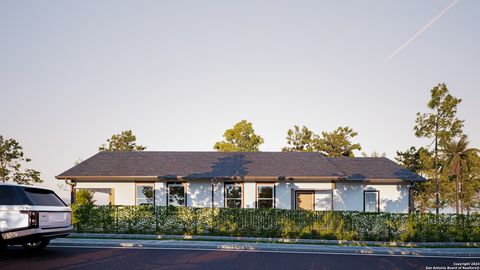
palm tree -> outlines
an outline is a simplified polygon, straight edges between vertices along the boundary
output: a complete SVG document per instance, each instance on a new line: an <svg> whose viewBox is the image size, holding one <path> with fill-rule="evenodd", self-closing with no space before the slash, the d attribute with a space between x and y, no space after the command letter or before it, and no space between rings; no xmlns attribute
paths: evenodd
<svg viewBox="0 0 480 270"><path fill-rule="evenodd" d="M445 156L445 162L442 169L451 175L455 177L455 198L456 214L463 213L462 196L461 197L462 189L462 171L468 167L470 163L469 157L471 152L478 151L472 148L468 148L469 142L466 135L464 135L457 141L452 141L445 143L443 148L443 152Z"/></svg>

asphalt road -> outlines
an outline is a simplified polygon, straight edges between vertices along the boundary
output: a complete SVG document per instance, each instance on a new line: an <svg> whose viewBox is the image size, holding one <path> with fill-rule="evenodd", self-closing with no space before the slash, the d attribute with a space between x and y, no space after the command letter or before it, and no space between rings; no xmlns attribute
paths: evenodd
<svg viewBox="0 0 480 270"><path fill-rule="evenodd" d="M271 269L352 269L358 270L365 269L428 269L425 267L439 267L454 266L454 263L475 262L480 263L479 259L436 258L426 257L355 255L309 254L258 252L232 251L169 250L159 249L96 248L84 248L50 247L39 253L35 254L29 253L18 247L10 247L7 251L3 251L0 255L0 270L55 269L171 269L260 269L264 270Z"/></svg>

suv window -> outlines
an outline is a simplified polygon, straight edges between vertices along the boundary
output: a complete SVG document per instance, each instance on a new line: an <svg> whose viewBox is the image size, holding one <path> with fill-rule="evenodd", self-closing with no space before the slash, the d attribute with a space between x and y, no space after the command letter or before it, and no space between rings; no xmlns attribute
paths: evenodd
<svg viewBox="0 0 480 270"><path fill-rule="evenodd" d="M64 202L52 191L48 190L32 188L24 188L25 193L26 193L32 202L33 205L46 206L66 206Z"/></svg>
<svg viewBox="0 0 480 270"><path fill-rule="evenodd" d="M18 201L14 191L10 186L0 186L0 205L17 205L21 203Z"/></svg>

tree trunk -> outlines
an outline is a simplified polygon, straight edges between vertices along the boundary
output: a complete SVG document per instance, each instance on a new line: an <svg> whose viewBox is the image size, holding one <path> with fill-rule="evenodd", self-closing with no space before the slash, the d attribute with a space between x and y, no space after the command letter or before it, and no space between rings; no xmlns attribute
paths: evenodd
<svg viewBox="0 0 480 270"><path fill-rule="evenodd" d="M438 216L439 212L439 180L437 167L438 161L438 119L436 123L435 140L435 149L434 164L435 184L435 205L436 213Z"/></svg>
<svg viewBox="0 0 480 270"><path fill-rule="evenodd" d="M463 191L463 181L461 176L460 174L459 185L459 200L460 208L460 212L463 216L464 212L464 208Z"/></svg>
<svg viewBox="0 0 480 270"><path fill-rule="evenodd" d="M460 177L460 166L458 163L455 167L455 175L456 173L455 182L456 188L455 192L456 196L455 195L456 201L456 214L458 215L460 212L460 192L460 183L459 185Z"/></svg>
<svg viewBox="0 0 480 270"><path fill-rule="evenodd" d="M455 205L456 213L458 216L459 212L459 198L458 193L459 195L458 190L458 176L457 174L455 181Z"/></svg>

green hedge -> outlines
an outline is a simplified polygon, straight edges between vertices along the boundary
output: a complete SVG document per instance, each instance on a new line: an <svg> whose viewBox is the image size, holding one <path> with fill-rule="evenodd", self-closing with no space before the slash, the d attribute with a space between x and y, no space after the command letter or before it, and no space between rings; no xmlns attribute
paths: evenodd
<svg viewBox="0 0 480 270"><path fill-rule="evenodd" d="M360 212L302 211L275 209L241 209L219 208L205 208L149 206L111 206L73 205L72 209L73 213L73 223L77 232L105 233L165 234L244 236L261 237L309 238L322 239L357 240L400 241L480 241L480 214L458 215L442 214L438 216L431 214L366 213Z"/></svg>

